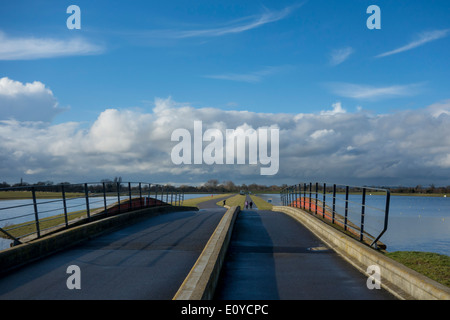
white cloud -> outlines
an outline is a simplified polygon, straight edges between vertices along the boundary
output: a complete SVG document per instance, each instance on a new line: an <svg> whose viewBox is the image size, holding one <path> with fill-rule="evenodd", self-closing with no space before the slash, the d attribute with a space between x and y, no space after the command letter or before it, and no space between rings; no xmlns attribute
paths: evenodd
<svg viewBox="0 0 450 320"><path fill-rule="evenodd" d="M423 83L419 83L404 85L394 85L381 87L377 87L369 85L364 85L348 83L342 83L339 82L335 83L330 83L329 86L331 88L332 92L341 96L356 99L380 99L396 97L409 96L415 95L419 93L421 88L423 87Z"/></svg>
<svg viewBox="0 0 450 320"><path fill-rule="evenodd" d="M62 39L45 38L23 37L17 37L15 38L7 36L5 33L0 31L0 60L28 60L78 55L89 55L102 53L104 48L96 44L91 43L82 38Z"/></svg>
<svg viewBox="0 0 450 320"><path fill-rule="evenodd" d="M320 114L323 115L334 115L342 113L346 113L346 112L345 108L344 110L341 103L339 102L336 103L332 105L333 109L334 110L328 111L321 111Z"/></svg>
<svg viewBox="0 0 450 320"><path fill-rule="evenodd" d="M320 130L317 130L313 132L310 136L310 137L314 139L318 139L334 134L334 130L332 129L324 129Z"/></svg>
<svg viewBox="0 0 450 320"><path fill-rule="evenodd" d="M44 84L38 81L35 81L31 83L24 83L12 80L6 77L0 78L0 119L14 119L22 121L50 121L55 115L64 110L58 106L58 103L51 90L47 88Z"/></svg>
<svg viewBox="0 0 450 320"><path fill-rule="evenodd" d="M390 51L377 55L376 58L384 57L396 54L413 49L420 46L424 45L429 42L434 41L446 37L450 33L450 29L445 29L441 30L438 30L423 32L417 35L416 39L406 45L391 51Z"/></svg>
<svg viewBox="0 0 450 320"><path fill-rule="evenodd" d="M432 115L433 117L437 118L441 115L446 115L450 116L450 100L448 100L443 102L437 103L432 105L427 108Z"/></svg>
<svg viewBox="0 0 450 320"><path fill-rule="evenodd" d="M332 111L315 114L272 114L204 108L200 109L187 104L178 103L170 99L155 99L155 106L152 112L140 112L133 110L108 109L101 113L93 124L86 128L75 122L52 125L48 123L10 120L0 121L1 179L17 181L24 175L29 182L42 180L65 181L93 181L118 176L151 182L190 181L194 184L214 178L248 184L252 182L270 184L297 182L303 179L324 180L340 183L352 180L359 184L406 184L449 183L450 169L450 114L442 112L450 110L448 101L419 110L398 112L393 114L371 115L361 112L347 113L340 103L334 104ZM202 120L204 131L210 128L220 129L257 128L275 126L280 129L280 165L278 174L269 178L261 176L257 165L174 165L171 160L171 150L177 143L171 141L171 133L178 128L184 128L193 133L193 125L196 120Z"/></svg>
<svg viewBox="0 0 450 320"><path fill-rule="evenodd" d="M232 34L240 33L264 26L264 25L284 19L301 5L294 5L282 9L278 11L265 9L263 13L242 18L217 26L207 28L186 30L154 30L141 32L141 34L150 37L157 37L178 39L200 37L217 37Z"/></svg>
<svg viewBox="0 0 450 320"><path fill-rule="evenodd" d="M353 48L349 47L345 47L345 48L336 49L331 52L330 59L330 64L333 66L339 65L349 58L351 54L355 53L354 52Z"/></svg>
<svg viewBox="0 0 450 320"><path fill-rule="evenodd" d="M256 83L261 81L265 78L269 76L274 75L283 71L288 70L290 66L269 66L255 72L245 73L229 73L213 75L209 75L203 76L206 78L222 80L227 80L241 82Z"/></svg>

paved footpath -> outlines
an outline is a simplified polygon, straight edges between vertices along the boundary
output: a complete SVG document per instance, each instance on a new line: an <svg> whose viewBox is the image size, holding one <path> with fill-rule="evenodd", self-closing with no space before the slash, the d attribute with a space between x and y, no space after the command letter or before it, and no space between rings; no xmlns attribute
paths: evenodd
<svg viewBox="0 0 450 320"><path fill-rule="evenodd" d="M240 212L236 220L231 241L215 297L216 300L294 300L332 299L336 300L355 299L371 300L376 299L395 299L392 295L384 290L369 290L366 285L367 277L355 269L332 250L326 247L323 243L301 224L283 213L253 209L247 209Z"/></svg>
<svg viewBox="0 0 450 320"><path fill-rule="evenodd" d="M176 212L159 215L109 234L92 239L65 251L36 262L0 278L0 299L59 299L112 300L119 299L128 300L153 299L168 300L172 298L191 269L226 210L210 204L208 210ZM65 272L70 265L79 265L81 276L81 289L68 290L66 282L70 275Z"/></svg>

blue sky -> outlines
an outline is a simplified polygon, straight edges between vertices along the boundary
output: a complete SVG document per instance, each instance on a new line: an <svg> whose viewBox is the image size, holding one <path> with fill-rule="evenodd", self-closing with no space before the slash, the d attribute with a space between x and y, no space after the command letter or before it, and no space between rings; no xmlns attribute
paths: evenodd
<svg viewBox="0 0 450 320"><path fill-rule="evenodd" d="M32 102L25 100L14 112L5 101L0 99L1 120L15 119L22 123L39 120L48 124L41 132L77 124L71 136L88 134L105 110L111 109L156 117L155 107L162 98L175 112L185 105L206 112L211 108L226 115L233 111L250 112L257 116L310 114L316 116L339 105L346 115L369 114L373 116L418 115L440 106L440 126L448 122L450 29L448 1L370 1L356 0L334 1L317 0L301 1L32 1L1 1L0 9L0 78L7 78L9 86L21 88L36 81L44 86L43 93ZM422 159L421 164L433 173L412 177L412 171L402 169L386 175L384 180L377 180L379 173L358 177L360 182L373 181L380 183L450 183L443 175L448 175L450 166L448 140L441 140L440 153L433 159ZM89 175L87 171L71 176L29 160L38 157L29 150L21 150L23 169L4 172L5 179L17 180L28 171L25 180L68 179L77 180ZM67 6L77 4L81 10L81 30L69 30L66 26ZM377 4L381 10L381 30L369 30L366 26L367 6ZM189 182L200 181L220 174L220 166L194 177ZM170 165L164 174L174 183L183 181ZM114 168L100 174L127 175L118 168L124 165L120 160ZM322 130L337 133L337 129L323 118ZM397 139L396 151L406 142L393 134L386 139ZM13 143L5 147L11 154L23 147ZM46 156L67 164L56 151ZM288 176L280 172L279 180L260 180L264 183L280 182ZM301 177L314 179L319 176L317 171ZM408 163L408 159L394 158L399 163ZM17 164L17 160L7 158L4 162ZM151 162L157 168L162 158ZM298 176L304 175L305 170L298 168ZM128 175L140 176L138 169ZM336 174L335 179L349 179ZM436 147L427 152L435 155ZM328 158L336 154L329 150ZM248 179L263 179L250 175ZM352 132L352 137L363 132ZM278 124L283 132L281 119ZM381 124L373 132L380 130Z"/></svg>

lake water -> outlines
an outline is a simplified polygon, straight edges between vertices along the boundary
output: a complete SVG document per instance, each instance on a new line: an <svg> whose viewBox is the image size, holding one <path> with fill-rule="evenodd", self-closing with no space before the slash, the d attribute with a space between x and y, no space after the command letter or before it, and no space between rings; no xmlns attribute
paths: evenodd
<svg viewBox="0 0 450 320"><path fill-rule="evenodd" d="M399 251L424 251L450 255L450 197L430 197L408 196L391 196L389 217L387 230L382 236L380 240L387 245L388 252ZM368 204L377 207L382 208L385 200L383 196L368 196ZM265 199L272 199L273 205L281 205L280 195L276 194L268 194L260 196ZM382 216L381 214L375 219L378 224L378 230L382 230ZM368 231L373 234L373 230L369 229ZM354 199L355 203L361 200ZM321 194L318 199L321 200Z"/></svg>
<svg viewBox="0 0 450 320"><path fill-rule="evenodd" d="M388 228L380 240L387 245L387 250L391 252L396 251L427 251L450 255L450 197L435 197L391 196ZM34 211L32 206L25 206L9 210L0 210L0 227L6 225L1 220L9 216L21 217L9 223L16 223L34 219ZM366 229L369 233L376 235L382 230L383 222L383 215L381 211L373 210L367 210ZM40 200L47 203L39 204L40 217L62 213L62 201ZM367 205L372 207L383 208L384 202L384 197L367 195ZM30 203L30 200L7 200L0 202L0 208L10 207ZM85 210L85 198L69 201L68 206L73 206L70 211ZM280 194L266 194L260 196L266 200L270 200L275 205L281 205ZM93 198L89 208L103 207L103 198ZM10 241L0 238L0 250L9 247ZM207 196L209 194L185 194L185 199ZM353 214L358 220L359 214L350 210L349 216L351 220ZM107 199L108 204L117 201L117 197L111 197ZM349 199L356 203L361 202L357 195ZM338 195L340 201L342 206L342 195ZM320 194L319 200L323 199ZM326 200L331 202L331 198Z"/></svg>

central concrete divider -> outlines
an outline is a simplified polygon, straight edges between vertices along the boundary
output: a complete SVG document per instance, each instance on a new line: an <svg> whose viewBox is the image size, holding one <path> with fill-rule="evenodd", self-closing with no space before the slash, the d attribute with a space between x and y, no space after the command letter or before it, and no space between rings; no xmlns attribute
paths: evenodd
<svg viewBox="0 0 450 320"><path fill-rule="evenodd" d="M86 240L143 220L155 216L166 213L180 211L198 211L198 207L172 206L166 205L136 210L115 215L82 224L45 236L41 238L0 251L0 275L18 268L34 261L41 259L59 251L66 249Z"/></svg>
<svg viewBox="0 0 450 320"><path fill-rule="evenodd" d="M173 300L212 300L215 290L230 241L235 220L240 210L240 206L233 206L227 210L205 247L197 261L173 298Z"/></svg>
<svg viewBox="0 0 450 320"><path fill-rule="evenodd" d="M381 285L400 299L408 300L412 299L427 300L450 300L450 288L447 287L387 257L381 253L370 247L353 239L301 209L283 206L274 206L272 210L285 213L301 223L326 244L359 270L368 276L370 275L366 273L368 267L374 265L380 267Z"/></svg>

